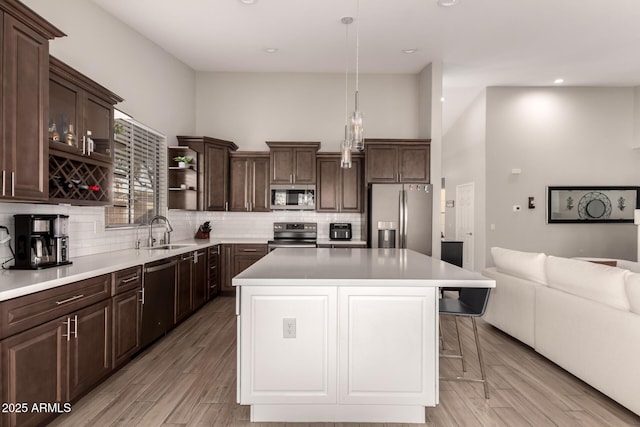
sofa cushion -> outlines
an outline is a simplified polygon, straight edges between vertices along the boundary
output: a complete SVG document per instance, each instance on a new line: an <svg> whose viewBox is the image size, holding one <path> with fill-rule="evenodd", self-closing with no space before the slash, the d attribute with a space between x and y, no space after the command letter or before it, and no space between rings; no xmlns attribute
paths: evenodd
<svg viewBox="0 0 640 427"><path fill-rule="evenodd" d="M547 284L545 269L546 254L542 253L537 253L517 251L498 247L492 247L491 250L493 260L497 270L502 273L511 275L543 284Z"/></svg>
<svg viewBox="0 0 640 427"><path fill-rule="evenodd" d="M640 314L640 274L636 273L630 273L626 275L625 283L626 291L631 311L637 314Z"/></svg>
<svg viewBox="0 0 640 427"><path fill-rule="evenodd" d="M579 260L548 256L546 263L546 273L549 287L557 289L620 309L628 311L630 307L625 288L625 276L630 272L618 268Z"/></svg>
<svg viewBox="0 0 640 427"><path fill-rule="evenodd" d="M640 273L640 263L626 260L617 260L617 267L620 268L626 269L636 273Z"/></svg>

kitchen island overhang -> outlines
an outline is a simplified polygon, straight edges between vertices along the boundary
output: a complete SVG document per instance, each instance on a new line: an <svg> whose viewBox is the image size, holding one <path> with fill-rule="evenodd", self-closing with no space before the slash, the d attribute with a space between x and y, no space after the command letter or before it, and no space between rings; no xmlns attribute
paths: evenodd
<svg viewBox="0 0 640 427"><path fill-rule="evenodd" d="M237 294L236 308L238 319L238 403L251 406L251 421L310 422L388 422L421 423L425 421L425 408L438 404L438 300L440 287L495 287L495 281L410 250L402 249L277 249L233 279Z"/></svg>

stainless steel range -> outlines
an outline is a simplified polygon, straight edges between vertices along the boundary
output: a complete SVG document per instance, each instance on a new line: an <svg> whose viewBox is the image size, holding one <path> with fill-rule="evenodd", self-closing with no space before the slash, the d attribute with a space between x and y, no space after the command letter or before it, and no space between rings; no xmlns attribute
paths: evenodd
<svg viewBox="0 0 640 427"><path fill-rule="evenodd" d="M317 239L317 223L300 222L298 223L283 223L279 222L274 224L274 239L268 242L268 247L269 251L279 248L315 248Z"/></svg>

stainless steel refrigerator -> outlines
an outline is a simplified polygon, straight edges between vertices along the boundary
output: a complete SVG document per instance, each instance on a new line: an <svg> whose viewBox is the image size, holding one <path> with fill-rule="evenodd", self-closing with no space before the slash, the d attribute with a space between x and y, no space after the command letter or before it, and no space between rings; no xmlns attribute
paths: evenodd
<svg viewBox="0 0 640 427"><path fill-rule="evenodd" d="M404 183L406 184L373 184L369 187L368 196L368 246L372 248L384 247L407 248L428 255L432 254L432 215L433 189L431 184Z"/></svg>

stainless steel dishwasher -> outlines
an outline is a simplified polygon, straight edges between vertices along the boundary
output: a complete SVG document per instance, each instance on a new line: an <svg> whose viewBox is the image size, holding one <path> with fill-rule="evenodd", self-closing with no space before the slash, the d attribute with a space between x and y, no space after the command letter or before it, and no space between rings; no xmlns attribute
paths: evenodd
<svg viewBox="0 0 640 427"><path fill-rule="evenodd" d="M156 339L163 335L173 326L174 310L174 299L177 261L174 257L144 265L144 270L142 296L142 314L141 337L141 347L145 347Z"/></svg>

